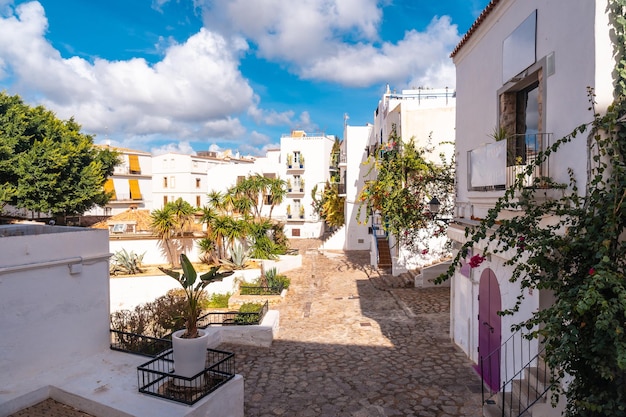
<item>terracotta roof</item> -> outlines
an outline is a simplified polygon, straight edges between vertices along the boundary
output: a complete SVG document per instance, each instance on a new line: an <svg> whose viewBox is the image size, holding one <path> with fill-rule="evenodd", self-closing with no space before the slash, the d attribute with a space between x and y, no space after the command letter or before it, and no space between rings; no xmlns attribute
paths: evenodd
<svg viewBox="0 0 626 417"><path fill-rule="evenodd" d="M491 0L490 2L481 13L451 53L450 57L453 58L459 51L468 41L487 17L493 11L496 6L502 0Z"/></svg>
<svg viewBox="0 0 626 417"><path fill-rule="evenodd" d="M132 221L136 222L136 228L137 232L147 231L150 232L151 218L150 214L151 214L150 210L146 210L132 209L110 217L106 220L96 223L90 227L94 228L103 229L108 229L110 222L119 222Z"/></svg>

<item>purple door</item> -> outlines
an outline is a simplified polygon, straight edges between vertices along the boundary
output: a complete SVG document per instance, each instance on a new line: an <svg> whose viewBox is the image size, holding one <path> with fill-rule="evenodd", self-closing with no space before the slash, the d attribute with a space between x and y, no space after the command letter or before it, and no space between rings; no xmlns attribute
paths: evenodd
<svg viewBox="0 0 626 417"><path fill-rule="evenodd" d="M501 308L501 299L499 287L496 276L491 269L485 269L481 275L479 286L479 355L481 359L480 368L480 372L485 383L494 391L499 391L500 383L500 353L499 349L501 344L501 318L497 313Z"/></svg>

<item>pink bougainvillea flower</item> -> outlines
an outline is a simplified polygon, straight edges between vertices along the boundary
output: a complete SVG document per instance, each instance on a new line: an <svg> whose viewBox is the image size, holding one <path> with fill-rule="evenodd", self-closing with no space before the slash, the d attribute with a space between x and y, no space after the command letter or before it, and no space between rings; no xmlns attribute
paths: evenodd
<svg viewBox="0 0 626 417"><path fill-rule="evenodd" d="M428 249L424 249L421 251L422 255L424 255L428 253Z"/></svg>
<svg viewBox="0 0 626 417"><path fill-rule="evenodd" d="M469 264L471 268L475 268L479 266L485 259L486 258L480 255L475 255L471 257L468 263Z"/></svg>
<svg viewBox="0 0 626 417"><path fill-rule="evenodd" d="M589 271L589 275L593 275L592 276L595 274L595 270L594 268L590 268Z"/></svg>

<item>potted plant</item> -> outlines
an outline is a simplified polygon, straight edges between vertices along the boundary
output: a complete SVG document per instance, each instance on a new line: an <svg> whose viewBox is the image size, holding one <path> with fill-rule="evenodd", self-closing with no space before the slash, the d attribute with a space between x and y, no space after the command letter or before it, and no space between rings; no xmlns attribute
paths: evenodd
<svg viewBox="0 0 626 417"><path fill-rule="evenodd" d="M304 188L305 182L304 178L301 178L299 182L299 184L300 192L304 192Z"/></svg>
<svg viewBox="0 0 626 417"><path fill-rule="evenodd" d="M304 206L301 205L299 209L299 215L301 219L303 219L305 214L305 211Z"/></svg>
<svg viewBox="0 0 626 417"><path fill-rule="evenodd" d="M289 220L292 216L291 211L291 205L289 204L286 209L287 214L287 218L289 218Z"/></svg>
<svg viewBox="0 0 626 417"><path fill-rule="evenodd" d="M288 168L292 168L293 159L293 155L290 153L288 154L287 155L287 162Z"/></svg>
<svg viewBox="0 0 626 417"><path fill-rule="evenodd" d="M299 160L299 165L301 169L304 167L304 157L301 153Z"/></svg>
<svg viewBox="0 0 626 417"><path fill-rule="evenodd" d="M200 299L206 286L215 281L219 281L228 276L232 275L234 271L219 272L220 266L214 266L207 272L199 276L193 265L185 254L180 254L182 273L169 269L158 267L162 272L175 279L182 287L185 293L186 302L184 315L185 329L177 331L172 334L172 343L175 374L181 376L191 378L204 370L209 333L198 328L197 323L201 311L200 304Z"/></svg>
<svg viewBox="0 0 626 417"><path fill-rule="evenodd" d="M287 191L290 192L292 191L292 184L291 179L288 179L287 182Z"/></svg>

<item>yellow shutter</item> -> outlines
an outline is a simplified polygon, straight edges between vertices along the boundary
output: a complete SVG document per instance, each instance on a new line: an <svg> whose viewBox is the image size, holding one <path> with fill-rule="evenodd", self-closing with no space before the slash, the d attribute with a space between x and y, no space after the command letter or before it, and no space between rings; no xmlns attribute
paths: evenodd
<svg viewBox="0 0 626 417"><path fill-rule="evenodd" d="M141 200L142 198L139 186L139 184L137 179L130 179L129 181L130 193L131 200Z"/></svg>
<svg viewBox="0 0 626 417"><path fill-rule="evenodd" d="M129 155L129 172L132 174L139 174L141 173L141 169L139 163L138 155Z"/></svg>
<svg viewBox="0 0 626 417"><path fill-rule="evenodd" d="M113 179L109 178L105 181L104 188L105 193L112 193L111 201L112 200L116 200L116 196L114 183Z"/></svg>

